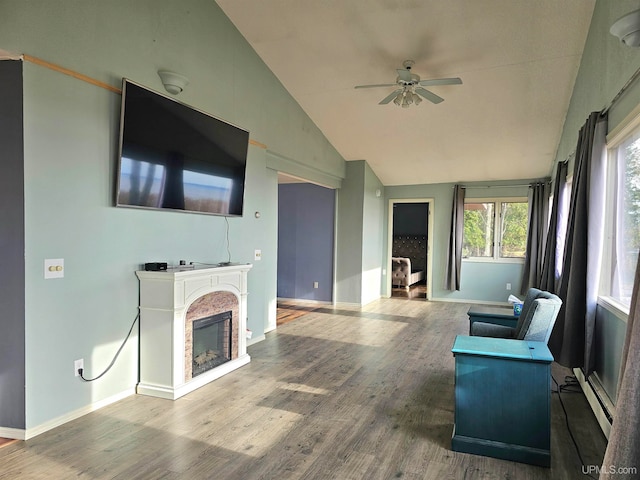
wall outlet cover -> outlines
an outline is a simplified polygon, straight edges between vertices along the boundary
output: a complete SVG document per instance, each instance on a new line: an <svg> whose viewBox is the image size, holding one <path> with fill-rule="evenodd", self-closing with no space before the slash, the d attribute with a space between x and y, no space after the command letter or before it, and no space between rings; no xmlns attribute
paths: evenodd
<svg viewBox="0 0 640 480"><path fill-rule="evenodd" d="M79 359L74 361L74 374L76 377L80 376L78 372L79 369L84 369L83 363L83 359Z"/></svg>

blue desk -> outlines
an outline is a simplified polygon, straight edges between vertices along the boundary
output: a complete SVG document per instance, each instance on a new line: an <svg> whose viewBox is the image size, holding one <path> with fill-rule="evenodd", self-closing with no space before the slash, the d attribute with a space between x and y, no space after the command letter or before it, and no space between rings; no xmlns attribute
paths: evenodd
<svg viewBox="0 0 640 480"><path fill-rule="evenodd" d="M452 450L543 466L550 467L550 425L551 365L553 358L545 343L483 337L457 336L452 351L455 358L455 424L452 439Z"/></svg>

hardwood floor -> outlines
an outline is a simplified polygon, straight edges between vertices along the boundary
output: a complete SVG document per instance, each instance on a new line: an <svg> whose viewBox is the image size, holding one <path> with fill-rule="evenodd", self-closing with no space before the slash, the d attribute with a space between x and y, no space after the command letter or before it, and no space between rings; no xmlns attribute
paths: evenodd
<svg viewBox="0 0 640 480"><path fill-rule="evenodd" d="M392 298L402 298L414 300L426 300L427 296L427 287L424 281L419 283L412 285L408 288L404 287L392 287L391 294Z"/></svg>
<svg viewBox="0 0 640 480"><path fill-rule="evenodd" d="M450 451L454 414L454 360L450 350L456 334L466 333L468 305L433 302L415 302L392 298L380 300L363 308L318 307L268 334L266 340L249 347L251 363L176 401L134 395L25 442L18 442L0 449L0 479L50 479L75 478L102 479L393 479L583 479L581 465L568 433L556 393L552 399L552 465L550 469ZM572 429L587 465L600 465L606 442L582 394L562 393ZM560 382L567 371L554 365L554 377Z"/></svg>
<svg viewBox="0 0 640 480"><path fill-rule="evenodd" d="M0 448L1 448L17 441L17 440L5 438L0 438Z"/></svg>
<svg viewBox="0 0 640 480"><path fill-rule="evenodd" d="M320 304L302 303L291 300L278 300L277 307L277 318L276 325L279 326L283 325L319 308L320 308Z"/></svg>

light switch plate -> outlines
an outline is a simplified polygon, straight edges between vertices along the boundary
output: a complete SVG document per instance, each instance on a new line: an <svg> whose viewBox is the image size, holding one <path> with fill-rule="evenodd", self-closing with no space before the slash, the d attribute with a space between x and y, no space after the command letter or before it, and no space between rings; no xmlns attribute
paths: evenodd
<svg viewBox="0 0 640 480"><path fill-rule="evenodd" d="M261 260L261 250L257 250L257 248L254 253L254 260L257 261Z"/></svg>
<svg viewBox="0 0 640 480"><path fill-rule="evenodd" d="M47 279L64 278L64 259L44 259L44 278Z"/></svg>

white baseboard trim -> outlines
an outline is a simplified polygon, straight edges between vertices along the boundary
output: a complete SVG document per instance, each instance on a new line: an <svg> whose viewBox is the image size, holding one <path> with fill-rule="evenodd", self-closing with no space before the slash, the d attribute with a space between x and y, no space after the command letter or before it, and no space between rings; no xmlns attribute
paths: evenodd
<svg viewBox="0 0 640 480"><path fill-rule="evenodd" d="M298 304L321 305L333 305L333 302L329 301L323 301L306 299L302 299L288 298L279 297L278 296L277 301L285 302L294 302Z"/></svg>
<svg viewBox="0 0 640 480"><path fill-rule="evenodd" d="M35 427L24 430L21 440L28 440L45 432L69 422L121 400L127 397L135 394L135 388L133 387L122 392L97 402L88 405L41 424ZM3 429L0 429L0 436L3 436ZM8 436L5 438L18 438L16 437Z"/></svg>
<svg viewBox="0 0 640 480"><path fill-rule="evenodd" d="M611 428L611 423L606 412L598 399L596 388L585 378L581 369L579 368L574 368L573 371L592 410L606 438L609 439Z"/></svg>
<svg viewBox="0 0 640 480"><path fill-rule="evenodd" d="M20 440L25 440L25 429L20 429L4 427L0 427L0 437L4 438Z"/></svg>

